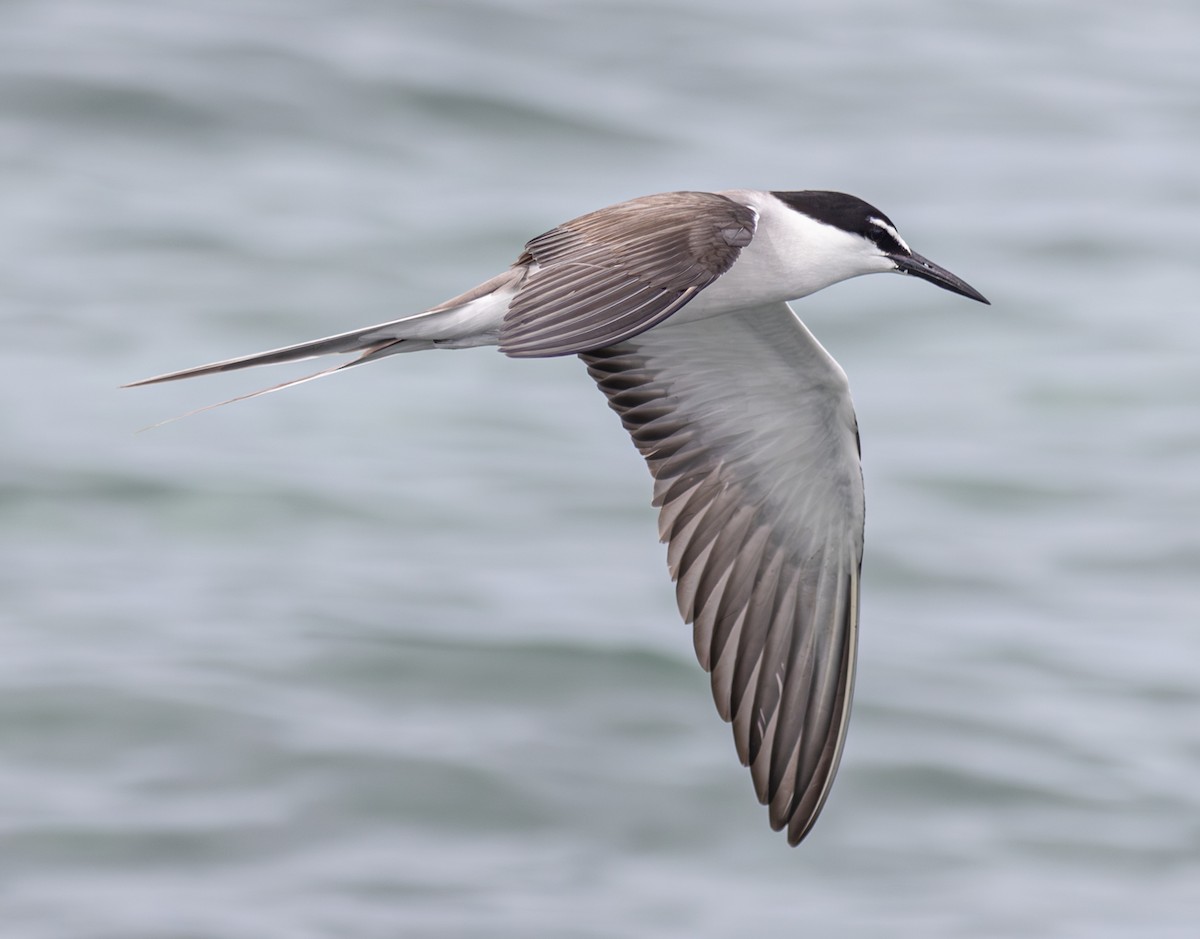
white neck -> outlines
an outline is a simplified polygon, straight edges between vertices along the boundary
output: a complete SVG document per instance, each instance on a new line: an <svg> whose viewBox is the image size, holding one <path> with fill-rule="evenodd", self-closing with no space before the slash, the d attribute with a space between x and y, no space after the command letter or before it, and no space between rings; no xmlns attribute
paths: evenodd
<svg viewBox="0 0 1200 939"><path fill-rule="evenodd" d="M895 271L895 264L867 239L820 222L784 204L770 193L756 190L730 190L720 194L755 209L760 217L752 243L744 248L733 268L707 290L733 296L751 297L762 302L797 299L844 280L864 274Z"/></svg>

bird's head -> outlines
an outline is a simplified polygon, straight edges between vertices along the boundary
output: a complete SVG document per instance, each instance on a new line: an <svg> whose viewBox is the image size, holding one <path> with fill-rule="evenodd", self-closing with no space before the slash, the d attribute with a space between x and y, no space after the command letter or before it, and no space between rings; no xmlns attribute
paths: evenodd
<svg viewBox="0 0 1200 939"><path fill-rule="evenodd" d="M839 192L814 190L771 193L790 208L823 225L837 230L839 237L840 260L848 266L845 277L868 273L893 271L918 277L945 289L986 304L990 303L981 293L952 273L911 250L889 218L874 206L854 196Z"/></svg>

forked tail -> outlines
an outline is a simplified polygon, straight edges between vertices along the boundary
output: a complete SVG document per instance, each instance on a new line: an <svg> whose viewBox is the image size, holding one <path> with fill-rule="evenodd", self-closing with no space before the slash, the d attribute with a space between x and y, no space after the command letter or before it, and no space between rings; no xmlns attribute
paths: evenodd
<svg viewBox="0 0 1200 939"><path fill-rule="evenodd" d="M389 322L267 351L167 373L128 383L123 388L142 386L259 366L305 360L325 355L359 353L356 358L320 371L197 409L178 417L185 417L230 403L277 391L394 354L443 346L453 348L494 343L511 292L524 278L524 270L511 269L462 295L428 310ZM153 426L179 419L173 418Z"/></svg>
<svg viewBox="0 0 1200 939"><path fill-rule="evenodd" d="M138 380L121 386L125 388L142 386L258 366L306 360L328 354L362 352L356 358L316 372L202 407L143 428L149 429L228 404L275 392L389 355L417 348L426 348L433 344L426 341L411 342L386 333L404 320L393 322L251 355L230 359Z"/></svg>

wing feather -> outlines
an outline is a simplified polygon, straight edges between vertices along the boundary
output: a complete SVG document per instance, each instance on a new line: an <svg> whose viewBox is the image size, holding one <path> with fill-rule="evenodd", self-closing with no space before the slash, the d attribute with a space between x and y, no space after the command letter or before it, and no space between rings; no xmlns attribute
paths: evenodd
<svg viewBox="0 0 1200 939"><path fill-rule="evenodd" d="M776 829L786 828L793 845L808 833L824 803L841 754L852 693L858 616L857 595L862 546L863 498L854 415L843 372L783 303L651 331L581 356L648 463L655 480L654 500L682 615L693 624L697 658L711 674L713 697L721 717L732 723L736 748Z"/></svg>
<svg viewBox="0 0 1200 939"><path fill-rule="evenodd" d="M613 345L638 334L663 321L729 269L753 235L758 217L755 210L716 193L676 192L638 198L579 217L531 240L516 264L528 266L532 272L509 306L500 335L500 350L514 357L557 356Z"/></svg>

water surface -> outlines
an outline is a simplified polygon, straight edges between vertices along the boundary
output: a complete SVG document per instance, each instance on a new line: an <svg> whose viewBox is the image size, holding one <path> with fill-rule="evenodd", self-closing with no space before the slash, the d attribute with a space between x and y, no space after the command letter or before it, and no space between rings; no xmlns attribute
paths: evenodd
<svg viewBox="0 0 1200 939"><path fill-rule="evenodd" d="M0 749L0 920L21 939L725 936L730 935L1192 937L1200 918L1200 601L1197 271L1200 15L1190 3L1009 5L656 2L44 2L0 6L0 276L3 319L0 487ZM649 191L732 186L846 189L881 206L914 246L986 292L990 309L896 277L852 281L802 302L805 319L851 375L863 438L868 509L859 696L841 775L820 824L796 851L768 829L675 611L642 465L577 361L513 362L487 350L406 357L135 436L140 426L278 379L262 373L118 393L120 381L389 319L430 305L496 273L530 236L583 211Z"/></svg>

